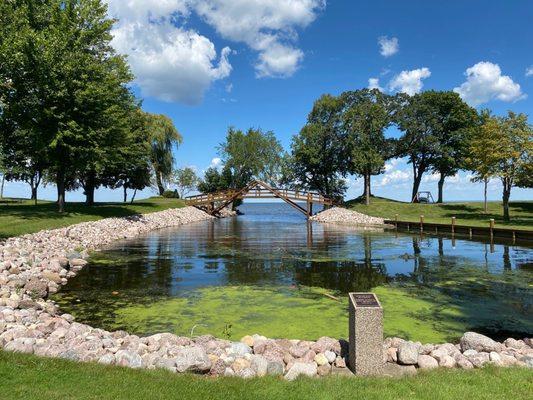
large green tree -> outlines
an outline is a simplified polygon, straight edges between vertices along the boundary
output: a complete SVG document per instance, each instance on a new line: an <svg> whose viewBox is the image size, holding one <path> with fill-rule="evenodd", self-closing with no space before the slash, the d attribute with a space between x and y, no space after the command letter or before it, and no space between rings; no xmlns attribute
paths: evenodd
<svg viewBox="0 0 533 400"><path fill-rule="evenodd" d="M17 160L25 160L42 155L48 175L53 177L57 187L59 210L64 211L65 191L79 178L86 187L87 201L92 202L96 177L113 155L110 146L125 145L127 117L133 104L133 98L127 86L132 77L124 58L116 54L110 44L112 37L110 32L114 21L107 16L107 6L99 0L20 0L1 2L2 27L0 47L2 116L2 125L7 127L11 137L9 147L14 155L20 153L20 143L27 141L33 143L24 156L17 156Z"/></svg>
<svg viewBox="0 0 533 400"><path fill-rule="evenodd" d="M174 182L177 188L180 197L183 198L189 193L197 188L199 181L198 177L194 169L190 167L185 167L176 170L174 174Z"/></svg>
<svg viewBox="0 0 533 400"><path fill-rule="evenodd" d="M438 201L443 202L443 189L445 178L454 175L459 169L463 168L467 144L467 134L469 130L477 121L477 115L476 111L464 103L455 92L426 91L422 93L406 98L406 105L399 111L397 119L398 125L404 134L400 141L400 150L399 154L407 157L412 166L414 179L411 197L414 201L419 189L423 174L428 171L433 171L440 174L438 186Z"/></svg>
<svg viewBox="0 0 533 400"><path fill-rule="evenodd" d="M509 202L512 186L531 187L533 182L529 174L533 169L533 128L528 122L527 114L517 114L510 111L506 117L492 117L484 124L483 129L486 135L490 136L494 144L493 148L485 149L492 154L491 159L493 163L495 174L501 180L503 187L502 199L503 201L503 217L505 221L510 221L509 206Z"/></svg>
<svg viewBox="0 0 533 400"><path fill-rule="evenodd" d="M309 190L315 190L327 197L337 199L341 199L346 190L346 184L344 178L348 170L349 161L346 155L346 145L342 133L342 115L343 103L340 98L329 95L324 95L315 102L305 125L298 134L292 138L290 162L291 177L294 181L294 186Z"/></svg>
<svg viewBox="0 0 533 400"><path fill-rule="evenodd" d="M182 137L174 125L171 119L164 115L146 113L147 127L149 134L149 138L151 149L151 160L155 183L160 196L165 192L165 182L171 180L174 169L174 157L173 153L174 149L182 143Z"/></svg>
<svg viewBox="0 0 533 400"><path fill-rule="evenodd" d="M246 132L229 127L225 141L219 145L219 150L224 166L224 170L227 170L226 175L230 177L231 181L229 187L235 189L239 189L244 187L254 179L262 180L270 184L274 184L280 179L280 167L283 154L283 149L280 143L276 138L273 132L269 131L265 132L260 129L249 128Z"/></svg>
<svg viewBox="0 0 533 400"><path fill-rule="evenodd" d="M371 186L371 176L384 172L385 161L392 156L392 140L385 137L385 131L395 120L396 103L394 97L385 94L376 89L363 89L355 91L346 92L341 95L341 100L343 104L342 120L343 128L343 139L346 143L346 155L349 160L348 169L350 173L364 177L364 188L363 195L366 205L370 204Z"/></svg>
<svg viewBox="0 0 533 400"><path fill-rule="evenodd" d="M493 134L498 130L493 128L494 120L491 120L490 112L483 110L480 116L480 124L472 128L468 136L467 149L467 155L465 161L465 166L474 173L472 181L477 182L483 182L484 190L484 212L488 213L487 194L488 182L496 173L497 164L493 152L486 150L495 148L497 145L497 137Z"/></svg>

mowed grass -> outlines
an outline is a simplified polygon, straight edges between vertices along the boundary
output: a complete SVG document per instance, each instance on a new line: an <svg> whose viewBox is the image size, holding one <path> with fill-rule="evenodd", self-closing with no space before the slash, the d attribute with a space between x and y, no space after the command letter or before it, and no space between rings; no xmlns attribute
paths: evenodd
<svg viewBox="0 0 533 400"><path fill-rule="evenodd" d="M82 203L67 203L65 213L58 213L57 206L54 202L39 201L36 206L33 201L26 200L14 201L1 200L0 205L0 239L35 232L46 229L53 229L63 227L82 222L91 221L112 217L122 217L130 215L156 212L171 208L184 207L184 201L177 199L171 199L159 197L154 197L145 200L141 200L131 203L98 203L93 206L88 206Z"/></svg>
<svg viewBox="0 0 533 400"><path fill-rule="evenodd" d="M280 378L267 377L245 380L237 378L213 378L189 375L180 375L161 370L141 370L74 362L58 359L48 359L14 353L0 352L0 392L2 400L22 399L26 400L89 399L101 400L110 399L139 400L152 399L225 399L324 399L420 399L441 400L454 399L530 399L533 388L533 371L520 368L507 369L490 367L474 371L454 370L438 370L406 378L382 378L334 377L315 379L299 379L293 382L287 382Z"/></svg>
<svg viewBox="0 0 533 400"><path fill-rule="evenodd" d="M511 222L503 222L503 208L501 202L488 202L488 212L484 214L482 202L447 203L441 204L413 204L377 197L371 197L371 204L367 206L359 199L351 200L346 203L348 207L356 211L370 215L393 220L397 213L399 221L420 222L420 216L424 215L424 221L430 223L442 223L451 224L451 218L455 216L457 225L478 226L489 226L489 220L494 218L496 227L533 230L533 201L510 202L510 208Z"/></svg>

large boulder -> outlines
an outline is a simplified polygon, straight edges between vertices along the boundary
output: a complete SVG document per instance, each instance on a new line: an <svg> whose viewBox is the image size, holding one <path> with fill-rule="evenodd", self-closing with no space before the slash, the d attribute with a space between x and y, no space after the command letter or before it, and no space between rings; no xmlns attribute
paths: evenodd
<svg viewBox="0 0 533 400"><path fill-rule="evenodd" d="M26 283L24 287L25 291L29 293L32 297L39 298L46 298L48 291L48 284L42 281L36 277L31 277Z"/></svg>
<svg viewBox="0 0 533 400"><path fill-rule="evenodd" d="M398 352L397 354L398 360L401 364L408 365L412 365L417 364L419 353L420 347L420 343L414 343L410 341L407 341L400 344L398 348Z"/></svg>
<svg viewBox="0 0 533 400"><path fill-rule="evenodd" d="M211 362L207 354L203 348L199 346L190 346L178 350L175 357L176 365L176 370L179 372L204 372L208 371L211 367Z"/></svg>
<svg viewBox="0 0 533 400"><path fill-rule="evenodd" d="M438 368L439 365L437 360L434 358L428 355L419 355L418 358L418 362L417 362L420 369L431 369Z"/></svg>
<svg viewBox="0 0 533 400"><path fill-rule="evenodd" d="M294 380L300 376L316 377L318 372L316 363L308 363L296 362L288 371L285 376L285 380L286 379L290 381Z"/></svg>
<svg viewBox="0 0 533 400"><path fill-rule="evenodd" d="M460 345L463 352L467 350L475 350L479 352L485 352L489 353L493 351L499 351L502 346L498 343L490 338L481 334L474 332L467 332L460 338Z"/></svg>

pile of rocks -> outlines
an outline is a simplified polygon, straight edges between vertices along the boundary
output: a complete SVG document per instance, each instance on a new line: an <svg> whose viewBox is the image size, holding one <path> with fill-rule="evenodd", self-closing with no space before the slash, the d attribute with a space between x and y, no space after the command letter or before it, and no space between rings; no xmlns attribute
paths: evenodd
<svg viewBox="0 0 533 400"><path fill-rule="evenodd" d="M161 368L179 373L190 372L219 376L258 377L268 375L282 376L289 381L301 376L323 376L333 374L352 374L346 366L348 348L346 341L323 337L316 341L277 339L269 339L261 335L245 336L237 343L207 335L193 338L176 336L170 333L161 333L146 337L131 335L123 331L110 332L75 322L70 314L59 314L55 308L34 307L27 309L17 309L7 306L0 306L0 347L7 351L35 354L41 356L56 357L85 362L96 362L134 368ZM418 369L445 368L457 367L467 369L492 364L503 366L515 365L533 367L533 339L520 340L508 339L503 343L497 343L486 337L469 331L462 337L460 344L424 345L395 338L386 339L384 343L384 371L386 375L397 376L416 373Z"/></svg>
<svg viewBox="0 0 533 400"><path fill-rule="evenodd" d="M81 269L87 263L88 251L103 247L116 240L135 237L151 230L176 226L212 218L208 214L193 207L179 208L143 215L137 215L124 218L111 218L98 221L82 223L59 229L41 231L36 233L8 239L0 244L0 305L8 305L17 308L20 302L26 307L31 307L35 301L46 298L49 293L54 293Z"/></svg>
<svg viewBox="0 0 533 400"><path fill-rule="evenodd" d="M338 207L334 207L323 211L311 217L310 220L327 223L338 223L354 225L384 225L384 219L370 216L348 209Z"/></svg>
<svg viewBox="0 0 533 400"><path fill-rule="evenodd" d="M533 367L533 339L529 338L522 340L516 340L510 337L502 343L497 342L486 336L473 332L466 332L457 344L448 343L437 345L408 341L398 338L389 338L384 341L384 360L387 364L385 370L397 370L405 374L416 373L417 369L452 368L472 369L481 367L486 364L493 364L499 366L522 366ZM391 368L392 363L395 367Z"/></svg>

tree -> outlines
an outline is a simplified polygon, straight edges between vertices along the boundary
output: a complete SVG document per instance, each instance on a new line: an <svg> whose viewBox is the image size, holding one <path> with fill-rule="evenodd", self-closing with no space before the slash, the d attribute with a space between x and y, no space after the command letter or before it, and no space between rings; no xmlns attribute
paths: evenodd
<svg viewBox="0 0 533 400"><path fill-rule="evenodd" d="M498 138L494 135L497 131L497 127L492 125L498 121L491 120L490 112L482 111L480 118L482 122L477 126L471 129L468 140L467 147L467 155L465 160L465 164L467 168L474 172L474 176L471 181L478 182L483 182L484 186L484 212L488 213L487 200L487 188L489 180L495 175L497 162L492 151L487 151L487 149L492 149L496 147Z"/></svg>
<svg viewBox="0 0 533 400"><path fill-rule="evenodd" d="M477 117L476 111L464 103L456 93L448 92L427 91L408 98L405 105L398 114L398 124L401 130L405 132L400 141L400 155L407 156L412 165L414 180L411 198L414 200L418 191L424 173L430 170L440 173L438 202L443 202L443 189L445 178L454 174L463 166L466 144L466 136L468 129L476 123Z"/></svg>
<svg viewBox="0 0 533 400"><path fill-rule="evenodd" d="M364 176L364 192L365 204L370 205L371 185L371 176L384 172L385 161L392 156L391 141L385 138L385 130L393 123L395 108L394 98L382 93L376 89L371 90L364 89L355 91L342 93L341 98L343 105L342 122L349 160L348 168L350 173Z"/></svg>
<svg viewBox="0 0 533 400"><path fill-rule="evenodd" d="M280 176L280 167L283 149L279 142L271 131L264 132L260 129L256 129L250 128L245 132L229 127L225 141L219 145L219 152L222 158L226 177L230 179L229 187L235 189L243 188L253 180L258 179L273 184L279 180Z"/></svg>
<svg viewBox="0 0 533 400"><path fill-rule="evenodd" d="M171 119L164 115L146 113L147 123L147 128L150 136L151 150L151 160L155 182L160 196L165 192L165 181L169 180L172 176L174 163L173 150L174 146L179 146L182 142L182 137L175 127Z"/></svg>
<svg viewBox="0 0 533 400"><path fill-rule="evenodd" d="M457 93L449 91L441 92L430 91L425 94L430 98L435 118L431 120L436 122L432 129L438 141L437 151L432 164L431 170L439 174L437 203L443 203L443 188L446 177L454 176L459 170L465 168L465 160L467 155L468 139L468 135L471 130L478 122L478 115L476 110L466 104Z"/></svg>
<svg viewBox="0 0 533 400"><path fill-rule="evenodd" d="M107 16L107 6L99 0L45 0L39 1L2 2L0 13L2 17L1 25L0 60L2 67L0 98L4 105L2 111L3 126L8 126L11 139L12 159L27 160L37 156L46 161L47 174L53 176L57 187L59 211L64 211L66 189L74 186L79 178L85 187L89 203L94 192L94 181L100 169L104 167L105 159L112 155L107 145L123 143L125 118L134 100L127 85L133 78L123 57L116 54L110 44L112 37L110 32L114 21ZM17 155L22 146L13 147L13 143L23 143L23 137L31 144L24 157Z"/></svg>
<svg viewBox="0 0 533 400"><path fill-rule="evenodd" d="M176 170L174 174L174 183L176 184L180 198L184 198L188 193L197 188L199 181L195 171L191 167L187 167Z"/></svg>
<svg viewBox="0 0 533 400"><path fill-rule="evenodd" d="M494 147L486 150L493 153L494 167L495 175L501 179L503 187L503 192L502 196L503 204L503 217L505 221L510 221L509 208L509 201L512 187L518 185L525 187L531 187L531 176L525 178L533 168L533 128L528 122L527 114L519 114L509 111L507 117L491 118L484 124L483 128L486 134L494 138Z"/></svg>
<svg viewBox="0 0 533 400"><path fill-rule="evenodd" d="M315 190L327 197L340 200L346 190L346 184L344 178L348 170L348 161L345 155L345 144L342 138L342 102L339 98L329 95L323 95L314 103L313 108L308 117L306 125L302 128L299 134L294 136L292 140L290 162L295 187L311 190Z"/></svg>
<svg viewBox="0 0 533 400"><path fill-rule="evenodd" d="M206 171L202 180L198 183L198 190L203 193L213 193L230 188L232 180L231 172L229 168L223 168L221 172L217 168L211 167L206 170Z"/></svg>

